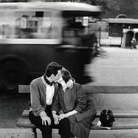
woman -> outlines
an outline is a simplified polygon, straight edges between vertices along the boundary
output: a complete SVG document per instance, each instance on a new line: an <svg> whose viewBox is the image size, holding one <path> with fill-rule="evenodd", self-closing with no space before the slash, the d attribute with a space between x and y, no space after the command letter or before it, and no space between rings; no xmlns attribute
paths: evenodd
<svg viewBox="0 0 138 138"><path fill-rule="evenodd" d="M69 71L65 70L62 73L62 77L59 82L60 83L58 89L58 91L56 97L53 102L52 109L53 116L55 121L55 125L56 123L58 124L62 119L66 118L69 120L70 124L71 133L76 137L79 138L88 138L89 136L91 125L91 123L95 118L96 111L92 101L86 97L85 93L80 84L74 82ZM60 111L61 109L63 113L59 113ZM55 116L57 117L55 120Z"/></svg>

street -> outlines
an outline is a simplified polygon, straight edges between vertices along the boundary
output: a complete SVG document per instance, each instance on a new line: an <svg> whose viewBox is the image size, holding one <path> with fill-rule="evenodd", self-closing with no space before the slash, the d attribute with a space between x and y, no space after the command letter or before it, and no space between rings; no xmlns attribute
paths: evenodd
<svg viewBox="0 0 138 138"><path fill-rule="evenodd" d="M138 49L127 49L116 47L103 47L104 52L105 50L106 55L97 57L92 61L92 63L86 66L86 72L93 78L93 82L88 83L87 85L98 86L138 86Z"/></svg>

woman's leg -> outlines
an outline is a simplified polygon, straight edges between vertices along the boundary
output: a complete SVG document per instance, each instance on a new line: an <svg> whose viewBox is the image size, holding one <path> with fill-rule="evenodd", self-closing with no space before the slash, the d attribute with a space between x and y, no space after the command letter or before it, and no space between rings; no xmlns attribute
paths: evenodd
<svg viewBox="0 0 138 138"><path fill-rule="evenodd" d="M91 129L92 122L95 118L95 115L92 116L88 118L78 122L75 118L75 116L73 119L73 116L69 118L70 120L71 133L78 138L89 138L90 129Z"/></svg>

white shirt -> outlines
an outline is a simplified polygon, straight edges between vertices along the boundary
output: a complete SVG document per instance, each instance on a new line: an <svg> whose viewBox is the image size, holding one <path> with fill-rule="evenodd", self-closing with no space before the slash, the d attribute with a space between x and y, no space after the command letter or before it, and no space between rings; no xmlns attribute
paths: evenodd
<svg viewBox="0 0 138 138"><path fill-rule="evenodd" d="M54 93L55 87L54 89L54 85L51 86L46 83L44 79L44 76L42 76L42 80L45 85L46 89L46 103L47 105L51 105L53 100Z"/></svg>

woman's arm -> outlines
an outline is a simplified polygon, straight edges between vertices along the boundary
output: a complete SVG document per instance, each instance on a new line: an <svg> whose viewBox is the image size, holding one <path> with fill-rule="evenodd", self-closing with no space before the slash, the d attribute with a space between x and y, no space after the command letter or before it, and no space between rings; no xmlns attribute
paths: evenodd
<svg viewBox="0 0 138 138"><path fill-rule="evenodd" d="M67 113L66 112L66 117L72 116L73 115L77 113L77 112L78 111L75 110L71 111Z"/></svg>
<svg viewBox="0 0 138 138"><path fill-rule="evenodd" d="M73 115L77 113L79 113L75 110L69 112L68 113L62 114L59 115L59 121L65 118L69 118L68 117Z"/></svg>
<svg viewBox="0 0 138 138"><path fill-rule="evenodd" d="M82 88L81 85L77 84L76 85L75 87L77 88L74 90L74 93L77 92L76 103L75 109L69 112L64 114L60 114L59 118L60 116L60 120L64 118L68 118L68 117L76 114L80 112L82 112L82 111L86 106L86 97L85 93Z"/></svg>
<svg viewBox="0 0 138 138"><path fill-rule="evenodd" d="M74 110L76 110L78 112L82 112L82 110L86 108L86 95L81 85L77 84L77 91L76 89L77 93L76 104L76 106Z"/></svg>

